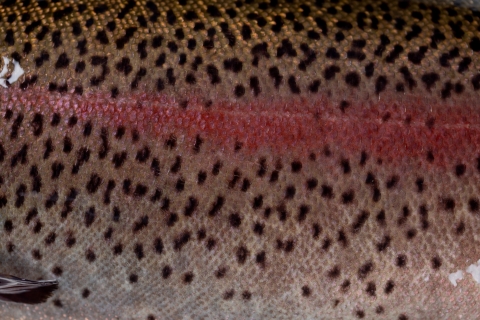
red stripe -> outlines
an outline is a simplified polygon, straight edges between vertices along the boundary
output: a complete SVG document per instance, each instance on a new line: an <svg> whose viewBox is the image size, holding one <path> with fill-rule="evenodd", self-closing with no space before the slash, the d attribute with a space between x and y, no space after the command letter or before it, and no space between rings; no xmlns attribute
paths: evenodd
<svg viewBox="0 0 480 320"><path fill-rule="evenodd" d="M476 158L480 152L480 112L465 102L455 101L459 104L428 104L422 99L406 98L401 102L383 97L378 103L367 105L361 103L353 104L343 112L335 105L330 104L327 100L317 100L263 101L227 103L215 103L208 109L190 97L187 109L182 109L175 100L164 95L149 95L145 94L131 95L127 98L112 99L102 94L76 96L45 93L39 89L30 89L24 92L17 89L7 89L10 96L2 95L2 105L14 109L20 104L30 107L34 110L56 112L68 115L75 113L81 119L92 119L99 125L113 127L122 125L128 128L136 128L142 133L153 138L165 138L172 134L193 140L197 134L226 151L232 150L236 141L241 141L246 152L273 152L280 155L285 154L306 155L312 152L319 153L327 145L334 150L338 149L347 156L365 151L374 157L380 157L388 161L401 162L408 158L425 159L427 150L434 151L435 164L441 166L453 164L463 159ZM425 123L430 119L434 119L433 127L429 128ZM389 112L390 118L384 121ZM409 116L410 123L405 122Z"/></svg>

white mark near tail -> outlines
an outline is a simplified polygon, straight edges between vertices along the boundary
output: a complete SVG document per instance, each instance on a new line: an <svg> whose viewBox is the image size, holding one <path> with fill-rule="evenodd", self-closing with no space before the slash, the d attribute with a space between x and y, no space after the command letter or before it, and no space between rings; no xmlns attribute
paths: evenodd
<svg viewBox="0 0 480 320"><path fill-rule="evenodd" d="M461 270L459 270L455 272L450 274L449 275L448 277L450 282L456 287L457 285L457 281L463 279L463 271Z"/></svg>
<svg viewBox="0 0 480 320"><path fill-rule="evenodd" d="M16 60L12 59L12 60L6 57L2 57L3 59L4 65L1 71L0 72L0 85L4 87L4 88L8 88L8 84L11 84L18 80L20 76L24 75L24 70ZM13 70L9 78L7 79L3 78L7 75L8 71L8 66L12 61L13 65Z"/></svg>
<svg viewBox="0 0 480 320"><path fill-rule="evenodd" d="M474 280L478 283L480 283L480 260L478 260L477 263L471 264L466 270L466 272L471 274Z"/></svg>

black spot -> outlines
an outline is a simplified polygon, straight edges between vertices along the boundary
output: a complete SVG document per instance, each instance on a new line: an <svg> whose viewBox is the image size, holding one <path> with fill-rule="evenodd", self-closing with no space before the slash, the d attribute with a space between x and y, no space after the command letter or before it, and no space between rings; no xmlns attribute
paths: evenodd
<svg viewBox="0 0 480 320"><path fill-rule="evenodd" d="M300 222L305 220L307 215L309 212L310 211L310 207L306 205L301 205L299 209L299 214L298 212L297 220Z"/></svg>
<svg viewBox="0 0 480 320"><path fill-rule="evenodd" d="M330 186L326 185L322 185L321 187L322 189L321 196L325 198L332 198L333 196L333 188Z"/></svg>
<svg viewBox="0 0 480 320"><path fill-rule="evenodd" d="M133 232L137 232L147 227L149 222L149 219L147 215L140 217L134 224L133 231Z"/></svg>
<svg viewBox="0 0 480 320"><path fill-rule="evenodd" d="M324 74L324 78L327 80L331 80L335 78L336 73L340 72L340 68L337 66L333 65L326 68L325 67ZM480 79L479 80L480 82Z"/></svg>
<svg viewBox="0 0 480 320"><path fill-rule="evenodd" d="M377 243L376 246L378 251L381 252L385 251L390 245L391 241L391 237L387 235L388 236L384 236L381 242Z"/></svg>
<svg viewBox="0 0 480 320"><path fill-rule="evenodd" d="M163 268L162 269L162 277L165 279L169 278L172 273L172 268L168 265Z"/></svg>
<svg viewBox="0 0 480 320"><path fill-rule="evenodd" d="M311 178L307 180L306 185L308 190L312 190L316 188L318 184L318 180L315 178Z"/></svg>
<svg viewBox="0 0 480 320"><path fill-rule="evenodd" d="M178 220L179 219L177 214L175 213L170 213L168 218L167 221L167 226L171 227L174 226L174 225Z"/></svg>
<svg viewBox="0 0 480 320"><path fill-rule="evenodd" d="M360 76L357 72L353 71L348 73L345 75L345 82L349 85L353 87L358 87L358 86L360 83Z"/></svg>
<svg viewBox="0 0 480 320"><path fill-rule="evenodd" d="M409 229L408 231L407 229L406 237L407 235L407 239L411 239L415 237L417 233L418 232L414 229Z"/></svg>
<svg viewBox="0 0 480 320"><path fill-rule="evenodd" d="M218 175L222 166L222 163L219 161L217 161L212 168L212 173L214 176Z"/></svg>
<svg viewBox="0 0 480 320"><path fill-rule="evenodd" d="M5 232L10 233L12 232L13 228L13 224L11 220L6 220L4 223L4 228Z"/></svg>
<svg viewBox="0 0 480 320"><path fill-rule="evenodd" d="M395 187L399 180L399 176L395 175L394 175L390 177L386 184L387 189L391 189L391 188Z"/></svg>
<svg viewBox="0 0 480 320"><path fill-rule="evenodd" d="M99 176L97 176L99 175L95 173L91 175L90 179L87 183L86 187L87 191L91 194L95 193L98 189L102 181L101 177Z"/></svg>
<svg viewBox="0 0 480 320"><path fill-rule="evenodd" d="M406 266L407 262L407 256L403 254L398 254L396 258L395 263L396 266L402 268Z"/></svg>
<svg viewBox="0 0 480 320"><path fill-rule="evenodd" d="M425 86L426 86L427 90L430 90L440 78L438 74L433 72L429 73L425 73L421 78L422 82L424 82Z"/></svg>
<svg viewBox="0 0 480 320"><path fill-rule="evenodd" d="M108 36L104 30L99 30L95 38L97 40L102 44L105 45L109 44Z"/></svg>
<svg viewBox="0 0 480 320"><path fill-rule="evenodd" d="M59 197L57 192L55 190L52 194L48 195L47 200L45 202L45 206L47 210L54 206L58 200Z"/></svg>
<svg viewBox="0 0 480 320"><path fill-rule="evenodd" d="M374 282L368 282L367 285L366 290L365 290L370 296L375 297L376 295L376 286Z"/></svg>
<svg viewBox="0 0 480 320"><path fill-rule="evenodd" d="M52 269L52 273L57 276L61 276L63 273L63 269L61 267L57 266L56 266Z"/></svg>
<svg viewBox="0 0 480 320"><path fill-rule="evenodd" d="M241 224L242 219L238 213L232 213L234 214L230 214L229 218L229 222L232 227L234 228L238 228Z"/></svg>
<svg viewBox="0 0 480 320"><path fill-rule="evenodd" d="M183 246L187 244L191 237L191 236L190 232L186 231L174 240L174 248L176 251L180 251L181 250Z"/></svg>
<svg viewBox="0 0 480 320"><path fill-rule="evenodd" d="M309 39L316 40L320 39L320 34L313 30L309 30L308 32L307 30L307 35Z"/></svg>
<svg viewBox="0 0 480 320"><path fill-rule="evenodd" d="M456 225L455 229L455 233L458 235L460 235L464 233L465 229L465 223L462 221L461 221Z"/></svg>
<svg viewBox="0 0 480 320"><path fill-rule="evenodd" d="M371 261L367 261L366 263L361 266L358 270L358 276L360 279L364 279L369 273L373 271L374 267L373 263Z"/></svg>
<svg viewBox="0 0 480 320"><path fill-rule="evenodd" d="M72 151L73 147L73 145L72 141L69 137L65 137L63 141L63 152L68 154Z"/></svg>
<svg viewBox="0 0 480 320"><path fill-rule="evenodd" d="M138 275L134 274L130 274L129 277L129 281L132 283L136 283L138 280Z"/></svg>
<svg viewBox="0 0 480 320"><path fill-rule="evenodd" d="M248 256L249 256L249 252L247 248L243 246L242 246L238 248L236 252L237 261L239 264L243 264L245 263Z"/></svg>
<svg viewBox="0 0 480 320"><path fill-rule="evenodd" d="M349 191L342 193L342 203L345 204L349 204L353 202L354 198L354 192L353 190L349 190Z"/></svg>
<svg viewBox="0 0 480 320"><path fill-rule="evenodd" d="M50 30L48 26L42 26L41 30L38 32L36 36L37 40L42 41ZM5 40L8 43L6 44L13 45L14 43L15 42L9 42L9 31L12 31L10 30L11 29L7 30ZM13 37L13 32L12 35ZM13 39L11 40L13 41Z"/></svg>
<svg viewBox="0 0 480 320"><path fill-rule="evenodd" d="M473 36L469 44L470 48L475 52L479 52L480 50L480 41L479 37Z"/></svg>
<svg viewBox="0 0 480 320"><path fill-rule="evenodd" d="M331 269L327 271L327 276L330 278L338 278L340 276L341 272L339 266L336 265Z"/></svg>
<svg viewBox="0 0 480 320"><path fill-rule="evenodd" d="M113 233L113 229L114 228L110 227L104 232L104 239L107 240L111 239Z"/></svg>
<svg viewBox="0 0 480 320"><path fill-rule="evenodd" d="M343 173L346 174L350 173L351 171L351 169L350 164L348 159L342 159L340 163L343 170Z"/></svg>
<svg viewBox="0 0 480 320"><path fill-rule="evenodd" d="M63 54L60 54L56 63L55 64L55 68L58 69L63 69L67 67L68 67L69 63L70 63L70 59L68 57L66 53L61 53Z"/></svg>
<svg viewBox="0 0 480 320"><path fill-rule="evenodd" d="M343 247L346 247L348 245L348 241L346 237L345 232L343 230L339 230L338 233L337 241L341 243Z"/></svg>
<svg viewBox="0 0 480 320"><path fill-rule="evenodd" d="M350 59L361 61L365 60L366 56L363 52L356 50L348 50L347 53L347 58Z"/></svg>
<svg viewBox="0 0 480 320"><path fill-rule="evenodd" d="M101 144L99 149L98 154L99 159L103 159L106 157L109 150L108 136L108 132L106 128L102 128L101 131L100 136L101 140Z"/></svg>
<svg viewBox="0 0 480 320"><path fill-rule="evenodd" d="M395 45L393 50L389 53L385 59L386 62L389 63L394 63L395 61L400 55L404 50L403 46L396 44L398 45Z"/></svg>
<svg viewBox="0 0 480 320"><path fill-rule="evenodd" d="M113 162L115 168L120 168L123 164L125 161L127 157L127 152L125 151L120 152L122 153L115 153L112 159L112 163Z"/></svg>
<svg viewBox="0 0 480 320"><path fill-rule="evenodd" d="M86 227L90 227L93 223L95 219L95 209L94 207L90 207L85 213L84 215L84 219Z"/></svg>
<svg viewBox="0 0 480 320"><path fill-rule="evenodd" d="M236 85L234 91L235 96L238 98L242 97L245 93L245 87L242 85Z"/></svg>
<svg viewBox="0 0 480 320"><path fill-rule="evenodd" d="M175 42L171 41L167 43L167 46L172 53L177 53L178 49L178 45Z"/></svg>
<svg viewBox="0 0 480 320"><path fill-rule="evenodd" d="M344 292L348 291L349 288L351 283L350 282L349 280L345 280L341 285L341 290Z"/></svg>
<svg viewBox="0 0 480 320"><path fill-rule="evenodd" d="M280 73L278 68L276 67L272 67L270 68L269 69L269 76L274 79L274 87L278 89L282 81L283 77Z"/></svg>
<svg viewBox="0 0 480 320"><path fill-rule="evenodd" d="M473 213L478 212L478 211L480 207L479 200L475 198L470 198L468 202L469 210Z"/></svg>
<svg viewBox="0 0 480 320"><path fill-rule="evenodd" d="M394 282L392 280L388 280L385 286L384 290L385 294L389 294L392 293L395 286Z"/></svg>
<svg viewBox="0 0 480 320"><path fill-rule="evenodd" d="M288 84L292 93L295 94L299 94L301 91L297 84L296 80L294 76L290 76L288 79Z"/></svg>
<svg viewBox="0 0 480 320"><path fill-rule="evenodd" d="M144 256L143 245L139 243L136 243L134 248L134 252L138 260L141 260Z"/></svg>
<svg viewBox="0 0 480 320"><path fill-rule="evenodd" d="M96 260L96 256L93 250L89 249L88 249L85 254L87 261L92 262L94 262Z"/></svg>
<svg viewBox="0 0 480 320"><path fill-rule="evenodd" d="M235 293L236 292L232 289L227 291L223 294L223 299L226 300L231 300L233 297Z"/></svg>
<svg viewBox="0 0 480 320"><path fill-rule="evenodd" d="M464 57L459 63L457 71L460 73L467 71L472 61L473 60L469 57Z"/></svg>
<svg viewBox="0 0 480 320"><path fill-rule="evenodd" d="M188 272L183 275L183 279L184 283L186 283L187 284L192 282L194 277L194 274L192 272Z"/></svg>
<svg viewBox="0 0 480 320"><path fill-rule="evenodd" d="M130 60L128 57L124 57L115 65L116 69L120 72L123 72L126 76L133 71L133 68L131 64L130 65Z"/></svg>
<svg viewBox="0 0 480 320"><path fill-rule="evenodd" d="M180 156L176 156L175 161L172 165L170 169L170 172L176 174L174 173L178 173L181 169L182 158Z"/></svg>
<svg viewBox="0 0 480 320"><path fill-rule="evenodd" d="M66 240L65 239L66 246L70 248L74 246L72 245L75 245L76 241L75 237L70 233L69 233Z"/></svg>
<svg viewBox="0 0 480 320"><path fill-rule="evenodd" d="M338 42L340 42L344 40L345 38L344 34L342 34L344 33L340 31L336 33L335 36L335 40Z"/></svg>
<svg viewBox="0 0 480 320"><path fill-rule="evenodd" d="M33 232L36 234L38 234L41 230L43 228L43 224L39 221L38 220L35 224L34 229L33 227Z"/></svg>
<svg viewBox="0 0 480 320"><path fill-rule="evenodd" d="M353 27L351 23L347 21L345 21L339 20L336 24L336 26L340 29L345 30L347 31L352 29Z"/></svg>
<svg viewBox="0 0 480 320"><path fill-rule="evenodd" d="M199 171L197 178L197 182L200 186L201 185L205 182L207 177L207 173L204 171Z"/></svg>
<svg viewBox="0 0 480 320"><path fill-rule="evenodd" d="M58 179L60 175L64 169L64 165L60 162L55 161L51 166L52 171L51 180Z"/></svg>
<svg viewBox="0 0 480 320"><path fill-rule="evenodd" d="M311 294L312 293L310 288L309 287L305 285L306 286L304 286L301 288L302 292L302 296L307 297L309 297Z"/></svg>
<svg viewBox="0 0 480 320"><path fill-rule="evenodd" d="M365 47L366 45L366 41L363 39L355 39L357 40L353 40L352 45L353 47L358 48L360 49Z"/></svg>
<svg viewBox="0 0 480 320"><path fill-rule="evenodd" d="M150 150L146 145L145 147L141 149L137 152L136 157L135 159L141 163L145 163L149 157L150 155Z"/></svg>
<svg viewBox="0 0 480 320"><path fill-rule="evenodd" d="M285 191L285 198L287 199L291 199L295 196L296 190L294 186L292 185L289 186L288 185Z"/></svg>
<svg viewBox="0 0 480 320"><path fill-rule="evenodd" d="M214 246L215 248L216 243L215 239L209 238L207 241L206 246L208 250L213 250Z"/></svg>
<svg viewBox="0 0 480 320"><path fill-rule="evenodd" d="M362 211L356 218L355 222L354 223L351 228L352 233L358 233L362 227L366 222L370 215L368 211Z"/></svg>
<svg viewBox="0 0 480 320"><path fill-rule="evenodd" d="M417 191L421 193L422 191L423 193L424 187L424 179L422 178L417 178L416 182L415 183L417 187Z"/></svg>
<svg viewBox="0 0 480 320"><path fill-rule="evenodd" d="M7 29L5 33L5 42L6 42L8 46L13 46L15 43L14 34L12 29Z"/></svg>
<svg viewBox="0 0 480 320"><path fill-rule="evenodd" d="M444 197L446 198L441 199L441 202L443 206L444 210L448 211L453 212L455 207L455 201L454 199L449 197Z"/></svg>
<svg viewBox="0 0 480 320"><path fill-rule="evenodd" d="M460 177L461 176L465 174L466 170L466 166L463 164L457 164L455 167L455 172L456 176Z"/></svg>
<svg viewBox="0 0 480 320"><path fill-rule="evenodd" d="M374 70L374 63L371 62L365 66L365 75L366 77L370 77L373 76ZM377 80L378 82L378 77Z"/></svg>
<svg viewBox="0 0 480 320"><path fill-rule="evenodd" d="M249 291L244 291L242 294L242 298L245 300L250 300L252 295Z"/></svg>
<svg viewBox="0 0 480 320"><path fill-rule="evenodd" d="M315 223L315 224L312 225L312 235L314 239L318 239L319 236L322 231L322 230L321 226Z"/></svg>
<svg viewBox="0 0 480 320"><path fill-rule="evenodd" d="M310 92L314 93L318 92L319 87L321 83L319 79L312 81L308 88Z"/></svg>
<svg viewBox="0 0 480 320"><path fill-rule="evenodd" d="M227 70L229 70L235 73L238 73L243 70L242 69L243 63L237 58L230 58L232 59L228 59L224 60L224 68Z"/></svg>
<svg viewBox="0 0 480 320"><path fill-rule="evenodd" d="M84 288L82 291L82 297L86 299L87 298L88 298L90 294L90 290L88 288Z"/></svg>
<svg viewBox="0 0 480 320"><path fill-rule="evenodd" d="M432 258L431 262L432 268L436 270L440 268L442 264L442 261L440 257L436 256L433 258Z"/></svg>
<svg viewBox="0 0 480 320"><path fill-rule="evenodd" d="M253 90L254 96L258 96L260 94L261 90L261 89L259 85L259 81L258 77L254 76L250 78L250 88Z"/></svg>
<svg viewBox="0 0 480 320"><path fill-rule="evenodd" d="M29 224L31 220L37 216L38 214L38 210L36 208L32 208L28 213L25 219L25 224ZM10 222L11 224L11 221Z"/></svg>
<svg viewBox="0 0 480 320"><path fill-rule="evenodd" d="M123 251L123 245L121 243L117 243L113 248L113 254L117 256L121 255Z"/></svg>
<svg viewBox="0 0 480 320"><path fill-rule="evenodd" d="M388 83L388 81L386 77L384 76L380 76L378 77L377 77L375 85L375 92L378 94L383 91L384 91Z"/></svg>
<svg viewBox="0 0 480 320"><path fill-rule="evenodd" d="M265 227L265 225L259 222L256 222L253 227L253 229L254 233L260 236L262 235Z"/></svg>

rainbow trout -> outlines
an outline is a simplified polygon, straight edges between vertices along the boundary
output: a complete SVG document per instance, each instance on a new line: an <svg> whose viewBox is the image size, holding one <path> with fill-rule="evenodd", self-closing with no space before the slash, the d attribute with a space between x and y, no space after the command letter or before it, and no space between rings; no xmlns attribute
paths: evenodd
<svg viewBox="0 0 480 320"><path fill-rule="evenodd" d="M476 3L357 0L120 1L67 1L4 0L0 4L0 296L0 319L394 319L479 319L480 313L480 12Z"/></svg>

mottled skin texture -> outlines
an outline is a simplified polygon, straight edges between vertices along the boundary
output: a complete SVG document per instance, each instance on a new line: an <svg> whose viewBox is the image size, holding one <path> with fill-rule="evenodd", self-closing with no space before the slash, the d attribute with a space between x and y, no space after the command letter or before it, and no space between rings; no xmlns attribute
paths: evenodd
<svg viewBox="0 0 480 320"><path fill-rule="evenodd" d="M3 1L0 5L0 55L19 60L26 74L0 93L0 272L30 279L58 279L59 288L48 302L35 306L0 302L0 318L82 318L157 319L201 318L214 319L356 319L478 319L480 286L468 274L454 288L447 275L480 260L479 229L480 127L480 73L480 14L468 3L458 5L410 2L348 1L203 1L182 0L166 2L84 1L61 2Z"/></svg>

